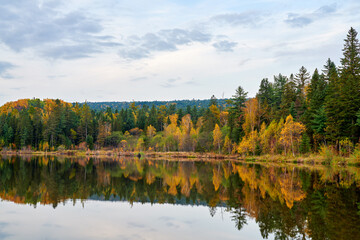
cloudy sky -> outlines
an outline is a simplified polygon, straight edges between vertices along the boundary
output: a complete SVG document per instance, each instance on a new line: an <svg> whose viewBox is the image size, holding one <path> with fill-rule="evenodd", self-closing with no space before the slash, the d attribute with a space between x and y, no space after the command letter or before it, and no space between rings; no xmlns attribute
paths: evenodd
<svg viewBox="0 0 360 240"><path fill-rule="evenodd" d="M115 0L81 0L71 1L49 0L0 0L0 104L21 98L59 98L69 101L109 101L199 99L209 98L213 94L219 98L232 96L237 86L241 85L253 97L257 91L261 79L267 77L272 80L274 75L281 73L285 75L296 73L303 64L311 73L316 67L321 69L328 57L338 64L342 54L343 40L351 26L360 32L360 2L356 0L333 1L256 0L241 1L237 0L133 0L129 1Z"/></svg>

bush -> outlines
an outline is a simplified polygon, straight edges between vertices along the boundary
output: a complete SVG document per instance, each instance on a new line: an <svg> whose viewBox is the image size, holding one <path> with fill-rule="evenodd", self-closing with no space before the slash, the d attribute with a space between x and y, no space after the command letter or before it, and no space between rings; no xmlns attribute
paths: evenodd
<svg viewBox="0 0 360 240"><path fill-rule="evenodd" d="M119 131L114 131L116 132L112 132L110 136L106 137L105 142L105 146L117 147L121 142L123 139L124 141L124 135Z"/></svg>
<svg viewBox="0 0 360 240"><path fill-rule="evenodd" d="M58 146L57 150L60 151L65 151L66 149L67 148L63 145L59 145L61 146Z"/></svg>
<svg viewBox="0 0 360 240"><path fill-rule="evenodd" d="M88 135L86 139L87 146L91 151L94 147L94 140L92 136L90 135Z"/></svg>
<svg viewBox="0 0 360 240"><path fill-rule="evenodd" d="M334 152L332 148L332 147L324 145L323 145L321 146L320 147L319 153L323 158L324 156L325 163L327 164L331 164L334 158Z"/></svg>
<svg viewBox="0 0 360 240"><path fill-rule="evenodd" d="M352 159L356 161L356 162L360 162L360 144L357 144L357 146L350 157Z"/></svg>
<svg viewBox="0 0 360 240"><path fill-rule="evenodd" d="M347 138L340 140L339 145L339 154L342 156L349 156L353 150L354 146L354 144Z"/></svg>

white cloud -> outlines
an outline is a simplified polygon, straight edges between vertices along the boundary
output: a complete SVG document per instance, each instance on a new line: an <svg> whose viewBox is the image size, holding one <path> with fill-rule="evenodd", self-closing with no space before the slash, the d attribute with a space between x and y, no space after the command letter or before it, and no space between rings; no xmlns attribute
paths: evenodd
<svg viewBox="0 0 360 240"><path fill-rule="evenodd" d="M340 57L343 41L350 26L360 31L359 18L354 11L360 4L351 0L330 2L322 1L283 1L271 0L239 1L225 0L220 3L214 0L206 1L173 1L159 0L151 1L139 0L129 1L97 0L68 2L57 0L50 1L22 0L14 1L0 0L0 104L10 100L28 97L62 98L68 101L131 100L157 100L208 98L214 93L219 98L225 91L225 97L230 97L238 85L242 85L248 92L250 96L254 96L263 77L271 78L280 72L286 75L296 72L303 65L310 71L322 67L328 57L337 62Z"/></svg>

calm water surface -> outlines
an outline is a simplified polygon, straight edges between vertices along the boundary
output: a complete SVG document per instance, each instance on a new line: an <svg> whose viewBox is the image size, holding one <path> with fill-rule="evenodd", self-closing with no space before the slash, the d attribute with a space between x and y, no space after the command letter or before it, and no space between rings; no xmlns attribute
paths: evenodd
<svg viewBox="0 0 360 240"><path fill-rule="evenodd" d="M242 239L360 239L360 168L337 169L324 167L313 169L291 166L285 167L228 162L172 161L133 159L114 159L31 157L7 157L1 156L0 162L0 239Z"/></svg>

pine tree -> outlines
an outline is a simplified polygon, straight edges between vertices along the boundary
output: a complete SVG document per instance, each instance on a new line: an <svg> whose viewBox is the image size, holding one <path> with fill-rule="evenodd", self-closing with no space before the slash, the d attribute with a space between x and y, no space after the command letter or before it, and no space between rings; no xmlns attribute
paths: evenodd
<svg viewBox="0 0 360 240"><path fill-rule="evenodd" d="M287 77L282 75L282 74L277 75L279 76L274 76L274 80L273 89L274 92L273 97L273 107L272 114L276 116L277 118L281 118L281 113L279 112L282 101L283 95L285 90L285 86L288 81Z"/></svg>
<svg viewBox="0 0 360 240"><path fill-rule="evenodd" d="M304 133L301 140L299 149L300 153L304 154L310 152L310 140L309 136L305 133Z"/></svg>
<svg viewBox="0 0 360 240"><path fill-rule="evenodd" d="M347 39L345 39L345 42L343 52L344 57L341 60L342 67L341 68L341 74L349 74L356 78L359 78L360 74L360 48L359 41L357 38L357 33L355 29L351 27L347 35Z"/></svg>
<svg viewBox="0 0 360 240"><path fill-rule="evenodd" d="M329 58L324 66L325 69L323 70L328 86L326 90L326 94L324 103L326 116L326 138L332 142L336 141L340 135L340 123L341 119L339 119L339 112L341 111L340 107L339 96L340 98L339 78L337 69L334 63Z"/></svg>
<svg viewBox="0 0 360 240"><path fill-rule="evenodd" d="M232 105L229 110L229 121L228 119L230 130L230 137L232 141L237 142L240 140L241 133L242 131L243 117L243 113L247 96L248 93L244 91L244 90L240 85L236 90L235 95L233 95L233 98L228 102Z"/></svg>
<svg viewBox="0 0 360 240"><path fill-rule="evenodd" d="M311 113L315 112L323 106L326 94L327 87L327 83L324 75L320 75L317 69L315 69L309 85L307 95L307 99L309 103L309 108Z"/></svg>
<svg viewBox="0 0 360 240"><path fill-rule="evenodd" d="M304 95L305 94L304 89L308 82L310 78L310 75L307 70L303 65L299 70L299 73L296 74L294 79L297 87L298 91L299 92Z"/></svg>
<svg viewBox="0 0 360 240"><path fill-rule="evenodd" d="M324 107L325 98L327 89L327 83L324 74L320 75L317 69L315 69L310 82L307 93L307 99L308 107L303 119L307 129L307 133L312 139L314 132L313 124L315 118L318 118L320 108L322 113L324 114L320 117L324 117L321 121L326 119ZM322 137L324 133L324 125L320 127L314 127L317 129L321 128L321 133ZM320 130L314 133L320 134ZM315 120L319 121L320 119ZM325 122L321 123L325 124Z"/></svg>
<svg viewBox="0 0 360 240"><path fill-rule="evenodd" d="M293 79L294 78L289 78L284 86L284 87L281 99L280 108L278 115L283 118L286 118L291 112L293 110L296 98L296 84Z"/></svg>
<svg viewBox="0 0 360 240"><path fill-rule="evenodd" d="M269 82L267 78L265 78L261 81L260 85L259 90L256 96L259 101L260 109L260 121L269 124L271 120L271 113L274 103L273 105L274 99L274 94L273 83Z"/></svg>
<svg viewBox="0 0 360 240"><path fill-rule="evenodd" d="M356 114L360 107L360 49L356 31L352 27L348 33L347 38L345 41L343 52L344 56L341 60L340 75L339 80L336 85L336 89L339 93L339 96L336 101L338 101L337 106L340 110L336 116L332 116L337 120L338 128L338 133L337 140L340 137L347 137L353 141L357 140L360 136L359 132L359 128L356 124L357 119Z"/></svg>
<svg viewBox="0 0 360 240"><path fill-rule="evenodd" d="M256 95L261 105L262 104L265 102L267 102L267 104L271 106L273 102L273 96L274 92L272 84L267 78L263 78L260 84L260 86L257 95Z"/></svg>
<svg viewBox="0 0 360 240"><path fill-rule="evenodd" d="M327 120L326 116L325 107L323 106L319 109L311 116L312 118L310 121L310 127L312 131L314 134L314 142L317 142L317 144L320 140L322 143L325 139L325 131Z"/></svg>
<svg viewBox="0 0 360 240"><path fill-rule="evenodd" d="M218 102L216 97L214 96L216 95L212 95L210 99L209 106L209 107L213 105L218 106Z"/></svg>
<svg viewBox="0 0 360 240"><path fill-rule="evenodd" d="M305 88L308 84L310 78L310 74L304 66L303 66L299 69L299 73L296 74L294 80L296 83L296 90L297 88L296 95L295 105L296 115L296 119L299 120L304 120L305 117L306 119L306 110L307 108L306 103Z"/></svg>

